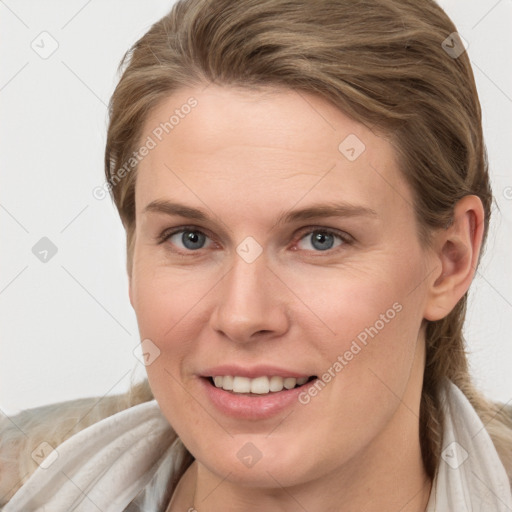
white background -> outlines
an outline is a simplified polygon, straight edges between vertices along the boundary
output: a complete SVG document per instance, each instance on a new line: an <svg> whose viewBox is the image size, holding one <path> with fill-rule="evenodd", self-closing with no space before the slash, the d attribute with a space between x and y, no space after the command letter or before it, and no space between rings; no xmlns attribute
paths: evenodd
<svg viewBox="0 0 512 512"><path fill-rule="evenodd" d="M172 1L82 0L58 1L0 0L0 97L1 101L0 148L0 410L9 415L26 408L80 397L113 394L128 390L131 375L140 380L146 372L133 353L139 342L136 320L128 299L125 266L124 233L110 198L95 200L91 190L103 184L103 157L106 129L106 106L118 78L117 66L125 51L171 8ZM484 126L496 203L486 254L472 288L466 333L472 371L479 386L488 396L506 402L512 399L512 279L510 269L512 250L512 74L512 0L480 1L442 0L442 4L467 42L484 113ZM30 46L44 30L58 42L58 49L47 59L42 59ZM35 257L31 248L43 237L48 237L58 248L56 255L44 264Z"/></svg>

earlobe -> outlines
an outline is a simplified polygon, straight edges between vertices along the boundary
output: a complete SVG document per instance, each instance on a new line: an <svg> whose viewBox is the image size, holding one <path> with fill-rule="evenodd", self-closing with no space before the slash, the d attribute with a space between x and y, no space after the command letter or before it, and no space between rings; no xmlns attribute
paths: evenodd
<svg viewBox="0 0 512 512"><path fill-rule="evenodd" d="M453 222L447 229L438 231L434 236L435 258L438 269L433 275L429 287L427 301L424 318L431 321L439 320L447 316L467 291L474 276L480 253L484 229L484 213L481 200L476 195L469 195L459 200L454 210Z"/></svg>

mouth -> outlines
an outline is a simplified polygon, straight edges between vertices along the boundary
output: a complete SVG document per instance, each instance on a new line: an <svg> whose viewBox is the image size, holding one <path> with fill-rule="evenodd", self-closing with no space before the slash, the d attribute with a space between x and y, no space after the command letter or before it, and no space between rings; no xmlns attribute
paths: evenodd
<svg viewBox="0 0 512 512"><path fill-rule="evenodd" d="M290 390L299 388L305 386L317 378L317 376L303 377L259 376L254 378L250 378L242 376L224 375L217 375L215 376L205 377L209 384L216 388L221 389L234 395L251 396L255 397L265 395L271 395L279 393L285 390Z"/></svg>

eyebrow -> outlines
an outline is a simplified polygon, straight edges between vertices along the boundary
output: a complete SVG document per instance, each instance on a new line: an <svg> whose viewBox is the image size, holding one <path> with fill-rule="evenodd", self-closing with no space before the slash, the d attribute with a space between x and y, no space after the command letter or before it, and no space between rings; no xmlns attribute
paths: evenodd
<svg viewBox="0 0 512 512"><path fill-rule="evenodd" d="M278 225L317 218L326 217L356 217L360 216L371 217L377 217L377 212L371 208L345 203L324 203L320 204L315 204L309 207L297 210L290 211L286 211L280 214L276 223ZM210 218L205 210L200 209L165 200L155 200L150 203L144 208L143 213L150 212L163 213L169 215L183 217L201 221L208 221Z"/></svg>

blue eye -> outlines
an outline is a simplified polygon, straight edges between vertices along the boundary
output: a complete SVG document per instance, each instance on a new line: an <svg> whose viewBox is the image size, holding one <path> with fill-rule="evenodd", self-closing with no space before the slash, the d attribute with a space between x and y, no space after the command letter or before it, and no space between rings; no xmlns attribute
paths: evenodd
<svg viewBox="0 0 512 512"><path fill-rule="evenodd" d="M166 231L158 237L158 243L168 243L175 248L174 252L180 253L184 255L188 253L200 251L202 249L208 249L212 244L216 246L212 239L201 231L192 227L182 227L171 232ZM325 252L343 245L352 243L352 238L347 234L333 230L324 228L308 229L296 244L299 249L316 252Z"/></svg>
<svg viewBox="0 0 512 512"><path fill-rule="evenodd" d="M326 251L343 244L345 241L342 236L329 230L321 229L308 232L299 242L299 247L302 241L306 241L316 251ZM310 250L312 248L302 246L301 249Z"/></svg>
<svg viewBox="0 0 512 512"><path fill-rule="evenodd" d="M201 232L196 230L192 230L182 229L166 236L164 240L168 240L172 243L180 248L182 248L193 251L204 248L206 242L208 238L206 235ZM180 247L180 242L183 245Z"/></svg>

